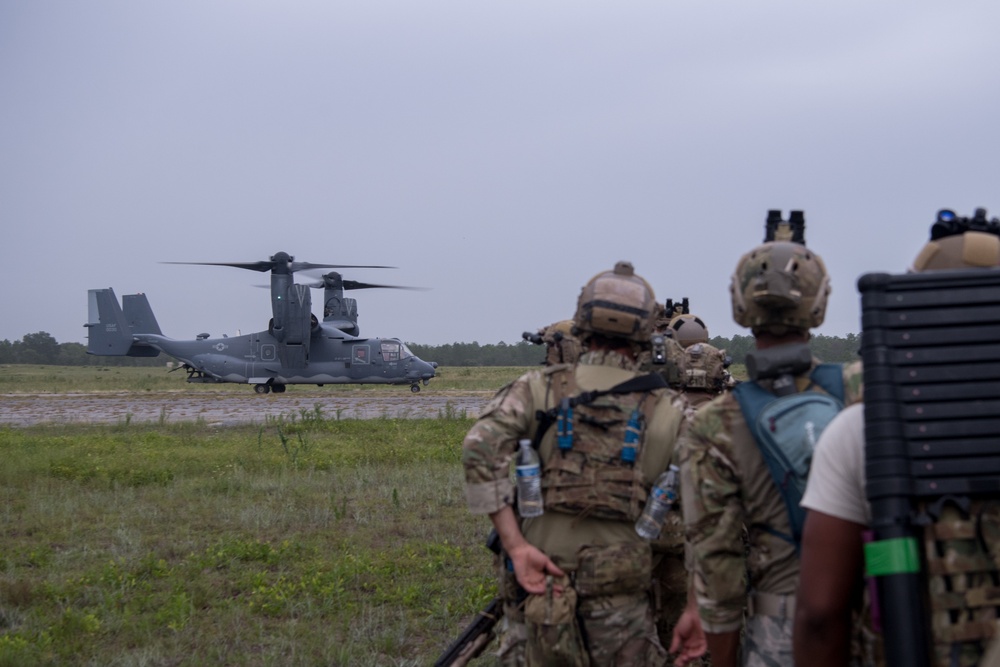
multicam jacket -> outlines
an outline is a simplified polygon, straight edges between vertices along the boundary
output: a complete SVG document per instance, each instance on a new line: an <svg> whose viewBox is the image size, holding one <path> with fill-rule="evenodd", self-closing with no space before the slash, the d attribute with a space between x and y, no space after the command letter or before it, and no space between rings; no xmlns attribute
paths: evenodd
<svg viewBox="0 0 1000 667"><path fill-rule="evenodd" d="M463 455L468 505L472 513L491 514L514 502L514 487L510 477L511 462L516 453L517 441L522 438L533 438L539 423L535 413L554 407L554 391L549 383L561 372L571 372L579 390L607 389L637 375L637 365L615 351L594 351L583 354L575 367L553 367L529 372L498 392L463 441ZM562 567L576 567L578 548L587 545L607 545L644 542L634 531L633 521L594 518L585 512L577 515L547 510L540 518L523 520L522 530L527 540L545 552ZM645 426L641 454L636 463L643 473L647 489L671 461L683 419L681 412L673 405L674 393L661 389L653 391L647 400L656 402L643 411L650 415ZM554 427L547 431L539 446L544 468L548 457L561 456L554 444L556 436Z"/></svg>
<svg viewBox="0 0 1000 667"><path fill-rule="evenodd" d="M736 398L727 392L698 410L680 444L683 515L694 571L694 585L704 629L712 634L739 630L747 600L747 589L777 595L793 595L797 586L799 568L795 548L791 543L775 535L776 530L790 535L789 519L782 499L745 421ZM861 400L862 376L860 362L844 367L845 406ZM800 390L806 389L810 381L807 374L796 378Z"/></svg>

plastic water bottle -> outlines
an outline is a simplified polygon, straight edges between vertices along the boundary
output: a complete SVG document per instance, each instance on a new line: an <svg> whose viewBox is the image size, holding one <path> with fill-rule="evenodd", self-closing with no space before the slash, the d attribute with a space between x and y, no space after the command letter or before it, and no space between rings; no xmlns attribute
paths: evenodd
<svg viewBox="0 0 1000 667"><path fill-rule="evenodd" d="M541 467L540 460L529 439L521 439L519 443L519 449L516 468L517 500L519 513L521 517L527 518L540 516L544 512L541 488Z"/></svg>
<svg viewBox="0 0 1000 667"><path fill-rule="evenodd" d="M676 465L670 465L668 469L658 477L651 490L642 514L637 521L635 525L636 532L645 539L650 540L656 539L660 533L667 513L678 499L679 469Z"/></svg>

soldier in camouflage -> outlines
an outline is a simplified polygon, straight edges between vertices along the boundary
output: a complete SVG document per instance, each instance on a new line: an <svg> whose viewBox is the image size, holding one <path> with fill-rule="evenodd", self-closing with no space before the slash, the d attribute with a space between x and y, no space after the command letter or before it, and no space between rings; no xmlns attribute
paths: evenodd
<svg viewBox="0 0 1000 667"><path fill-rule="evenodd" d="M734 396L727 391L697 411L680 446L683 514L693 561L693 588L714 667L792 667L791 636L799 567L795 546L776 534L791 534L789 518L782 499ZM740 258L730 284L735 322L752 330L759 351L786 345L802 345L809 340L809 330L823 322L830 284L821 258L799 242L768 241ZM859 400L860 368L844 369L845 401ZM808 371L794 376L795 391L813 389ZM764 379L759 385L772 392L772 381ZM741 627L745 635L741 652Z"/></svg>
<svg viewBox="0 0 1000 667"><path fill-rule="evenodd" d="M573 325L573 320L562 320L540 329L536 335L539 340L546 345L546 357L544 362L547 366L557 364L575 364L580 354L580 342L572 333Z"/></svg>
<svg viewBox="0 0 1000 667"><path fill-rule="evenodd" d="M530 372L497 392L462 444L467 498L471 512L488 515L499 535L517 581L528 595L523 608L527 632L526 665L660 666L667 656L657 637L649 601L652 550L633 528L654 479L670 465L683 415L672 405L672 395L666 388L616 392L614 387L637 376L638 354L648 345L655 299L651 288L627 262L619 262L614 269L597 275L582 289L573 323L583 351L576 365L561 364ZM532 439L542 460L544 512L540 517L518 520L510 468L519 439ZM574 413L560 412L561 425L542 430L542 416L586 391L611 390L575 407ZM677 640L683 656L705 651L698 634L687 625L690 634ZM625 435L636 417L640 435L633 462L624 456ZM564 428L572 423L572 435L566 440Z"/></svg>
<svg viewBox="0 0 1000 667"><path fill-rule="evenodd" d="M507 568L507 554L501 549L495 560L498 577L498 589L504 608L504 612L497 632L500 642L497 656L502 667L516 667L524 665L527 636L523 610L525 594L518 584L514 573ZM534 333L526 332L522 335L524 339L535 344L544 344L546 348L545 366L552 366L560 364L575 364L580 356L580 342L573 333L574 324L572 320L562 320L540 328Z"/></svg>
<svg viewBox="0 0 1000 667"><path fill-rule="evenodd" d="M701 319L687 313L680 305L673 309L661 308L654 332L663 335L664 364L656 365L648 358L642 369L659 372L677 392L674 405L684 413L686 422L692 418L697 408L718 394L715 381L723 362L710 351L717 349L707 345L707 329ZM689 585L688 567L685 563L684 534L683 520L679 512L668 513L661 536L652 543L654 555L653 580L654 602L657 612L657 629L662 644L667 645L672 641L672 634L687 607L687 597ZM691 663L695 667L703 663L697 660Z"/></svg>
<svg viewBox="0 0 1000 667"><path fill-rule="evenodd" d="M802 541L801 578L794 630L794 653L800 664L843 667L848 664L881 664L882 657L871 624L859 628L855 618L867 616L861 607L865 533L871 522L871 508L865 497L864 408L860 404L843 411L832 420L817 444L806 492L801 505L809 510ZM971 557L979 560L975 569L984 570L980 542L992 547L996 559L1000 537L981 527L979 540L970 538L977 531L950 506L941 514L949 523L946 533L955 537L944 541L949 567L940 566L929 587L935 597L957 597L950 589L964 589L963 601L995 599L995 584L991 577L985 583L958 566ZM933 239L918 253L911 268L913 272L968 269L996 269L1000 264L1000 228L985 223L985 211L981 226ZM1000 645L980 660L986 639L997 631L993 604L981 603L978 610L960 609L935 613L931 621L936 633L958 637L954 624L965 623L963 642L938 642L932 664L1000 666ZM941 546L928 544L925 553L936 554ZM945 573L955 573L958 582L947 582Z"/></svg>

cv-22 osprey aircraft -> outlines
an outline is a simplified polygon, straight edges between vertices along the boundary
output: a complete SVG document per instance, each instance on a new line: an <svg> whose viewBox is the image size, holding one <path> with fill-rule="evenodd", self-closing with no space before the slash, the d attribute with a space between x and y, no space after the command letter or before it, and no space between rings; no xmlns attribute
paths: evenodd
<svg viewBox="0 0 1000 667"><path fill-rule="evenodd" d="M344 297L344 290L371 288L417 289L344 280L336 271L325 274L321 282L309 284L294 283L295 271L334 268L391 268L387 267L357 267L299 262L285 252L276 253L267 261L244 263L191 263L233 267L271 273L272 317L266 331L232 337L212 338L203 333L194 340L176 340L163 335L145 294L124 295L120 306L112 288L89 290L88 353L105 356L155 357L162 352L181 361L191 383L249 383L258 394L282 393L288 384L409 384L413 393L435 376L436 363L420 360L397 338L360 338L356 299ZM324 318L321 323L312 312L310 288L324 288Z"/></svg>

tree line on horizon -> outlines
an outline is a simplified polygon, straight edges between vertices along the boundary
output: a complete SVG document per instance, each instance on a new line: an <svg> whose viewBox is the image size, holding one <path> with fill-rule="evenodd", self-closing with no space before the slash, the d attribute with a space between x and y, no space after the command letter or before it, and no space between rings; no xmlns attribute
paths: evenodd
<svg viewBox="0 0 1000 667"><path fill-rule="evenodd" d="M47 332L42 331L26 335L19 341L0 340L0 364L28 364L82 366L161 366L173 359L166 355L145 358L96 356L87 354L85 345L78 343L60 343ZM464 367L477 366L539 366L544 360L544 347L523 341L508 345L502 341L496 344L454 343L436 346L406 343L413 353L426 361L433 361L442 366ZM848 334L844 337L814 335L809 343L818 359L829 362L847 362L859 359L860 339L859 334ZM744 363L747 352L754 350L754 338L749 335L736 335L730 338L717 336L708 341L714 346L727 351L734 363Z"/></svg>

